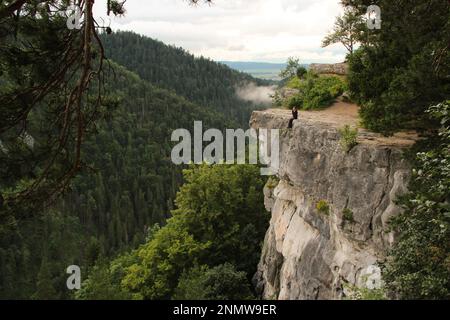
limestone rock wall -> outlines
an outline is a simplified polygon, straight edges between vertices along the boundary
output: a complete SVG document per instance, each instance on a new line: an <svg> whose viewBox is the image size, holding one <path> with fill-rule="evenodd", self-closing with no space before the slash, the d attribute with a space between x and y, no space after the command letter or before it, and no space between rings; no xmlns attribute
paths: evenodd
<svg viewBox="0 0 450 320"><path fill-rule="evenodd" d="M265 205L272 214L270 226L266 234L262 255L254 281L261 296L266 299L341 299L346 293L346 285L374 288L381 284L380 272L376 262L384 257L387 248L392 244L393 235L387 231L387 220L401 210L394 203L397 196L405 192L410 172L409 164L403 160L401 147L382 144L361 142L347 154L341 147L339 129L322 123L301 119L295 122L292 130L282 129L280 136L280 169L276 182L265 187ZM269 112L260 111L253 113L250 124L254 128L286 128L289 119ZM328 215L317 211L316 204L321 200L325 200L331 209ZM352 212L352 219L345 219L343 211Z"/></svg>
<svg viewBox="0 0 450 320"><path fill-rule="evenodd" d="M335 64L311 64L309 68L314 72L318 74L330 74L343 75L347 75L348 73L348 64L346 63L337 63Z"/></svg>

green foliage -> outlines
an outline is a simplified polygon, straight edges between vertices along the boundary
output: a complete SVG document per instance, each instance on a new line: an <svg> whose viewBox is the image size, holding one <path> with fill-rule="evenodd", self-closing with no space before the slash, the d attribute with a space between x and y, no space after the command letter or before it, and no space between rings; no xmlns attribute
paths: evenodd
<svg viewBox="0 0 450 320"><path fill-rule="evenodd" d="M343 219L344 221L353 222L354 222L354 215L352 210L348 208L345 208L342 213Z"/></svg>
<svg viewBox="0 0 450 320"><path fill-rule="evenodd" d="M281 107L283 103L283 100L279 92L277 91L272 95L270 95L270 96L272 100L272 104L275 106Z"/></svg>
<svg viewBox="0 0 450 320"><path fill-rule="evenodd" d="M40 270L38 274L38 278L36 287L36 291L33 295L33 299L40 300L49 300L58 299L58 295L56 291L52 282L52 277L49 268L48 263L45 258L42 262Z"/></svg>
<svg viewBox="0 0 450 320"><path fill-rule="evenodd" d="M0 299L58 298L65 299L72 298L65 285L67 265L77 264L88 271L92 280L80 294L80 298L125 298L118 290L122 283L108 279L116 273L100 257L114 257L120 252L135 248L147 240L152 241L159 230L148 226L165 224L178 189L183 180L181 170L172 164L170 158L172 130L179 128L191 128L194 120L201 120L206 127L225 128L248 125L249 114L256 107L237 98L234 93L235 87L242 82L266 83L204 58L197 59L183 50L165 45L160 42L130 33L102 35L109 60L104 66L105 96L95 116L97 126L86 126L87 135L83 136L82 162L84 170L72 181L63 199L56 201L51 210L42 208L33 197L20 202L21 210L11 210L14 215L5 214L9 195L28 189L43 170L48 159L49 143L61 125L54 119L65 119L57 111L65 106L64 95L70 91L62 89L63 81L55 81L56 90L32 110L25 121L19 121L28 135L22 134L22 127L12 128L9 133L2 130L18 119L34 98L36 88L45 84L60 65L65 52L72 52L76 59L81 56L76 49L67 51L63 37L72 33L65 27L66 19L58 15L48 17L45 3L27 2L18 20L14 14L0 20L0 196ZM47 181L60 178L74 148L75 136L69 135L67 147L57 151L58 159ZM95 84L82 96L89 96L83 105L83 111L89 111L97 88ZM121 1L112 1L110 9L115 13L122 14ZM43 19L25 17L39 5L36 15L43 15ZM113 62L119 60L137 73L131 72ZM99 52L93 47L93 65L97 64ZM7 6L8 1L0 5L1 14ZM77 76L76 70L69 68L68 73ZM35 145L30 147L30 135ZM33 96L27 92L31 85ZM75 123L75 111L73 117L69 122ZM76 39L80 32L70 38Z"/></svg>
<svg viewBox="0 0 450 320"><path fill-rule="evenodd" d="M289 79L293 77L298 77L296 76L300 75L299 77L300 79L302 75L303 76L306 71L306 70L300 63L298 58L290 57L289 56L286 66L282 71L281 69L280 75L279 75L281 79Z"/></svg>
<svg viewBox="0 0 450 320"><path fill-rule="evenodd" d="M259 108L249 102L241 100L235 93L235 87L244 83L255 83L259 85L265 85L271 83L264 80L256 79L247 74L233 70L226 66L202 57L196 58L181 48L166 45L159 41L130 32L116 32L110 35L103 35L102 40L108 57L138 75L141 79L161 88L170 90L192 102L218 112L227 118L234 120L234 126L243 128L248 127L248 121L252 111Z"/></svg>
<svg viewBox="0 0 450 320"><path fill-rule="evenodd" d="M448 201L450 193L450 101L430 108L429 113L442 124L438 136L433 140L428 141L429 150L420 152L416 156L412 180L409 187L410 192L400 201L405 211L393 220L392 226L398 234L398 240L391 252L384 271L384 278L387 283L387 288L403 299L450 299L450 206Z"/></svg>
<svg viewBox="0 0 450 320"><path fill-rule="evenodd" d="M308 72L303 80L296 77L291 79L288 84L288 87L300 90L300 92L288 99L287 104L288 107L296 106L305 110L324 108L332 104L336 98L343 94L346 89L346 84L343 80L336 76L318 76L310 72Z"/></svg>
<svg viewBox="0 0 450 320"><path fill-rule="evenodd" d="M304 109L313 109L322 108L331 105L337 97L341 95L344 91L344 82L337 77L331 76L329 77L319 77L315 79L312 84L308 83L305 91L303 92L304 96Z"/></svg>
<svg viewBox="0 0 450 320"><path fill-rule="evenodd" d="M330 213L330 207L327 201L325 200L320 200L316 205L316 209L317 209L319 213L323 214L328 216Z"/></svg>
<svg viewBox="0 0 450 320"><path fill-rule="evenodd" d="M348 51L350 55L353 53L354 47L360 39L361 32L365 26L363 18L359 12L350 7L346 7L343 16L338 16L334 25L333 32L327 35L324 39L322 43L322 47L326 47L332 44L341 43Z"/></svg>
<svg viewBox="0 0 450 320"><path fill-rule="evenodd" d="M339 132L341 136L341 138L340 142L342 147L346 152L350 152L358 143L357 141L358 133L358 128L352 129L349 125L345 125L344 128L340 129Z"/></svg>
<svg viewBox="0 0 450 320"><path fill-rule="evenodd" d="M307 69L305 67L301 66L297 68L296 75L297 78L302 79L307 73Z"/></svg>
<svg viewBox="0 0 450 320"><path fill-rule="evenodd" d="M7 0L0 2L0 115L0 141L3 146L0 155L1 168L0 173L0 206L1 228L14 227L15 221L40 213L42 209L52 204L67 190L72 179L84 166L80 156L83 143L96 129L97 120L103 115L105 110L113 107L114 103L103 90L104 80L103 67L104 55L100 54L102 47L97 35L98 28L92 12L93 1L78 2L83 11L83 30L68 30L66 13L72 1L15 1Z"/></svg>
<svg viewBox="0 0 450 320"><path fill-rule="evenodd" d="M298 77L293 77L292 76L286 84L286 85L288 88L299 89L299 91L302 87L303 81L305 79L301 79Z"/></svg>
<svg viewBox="0 0 450 320"><path fill-rule="evenodd" d="M68 194L61 205L61 210L72 212L80 217L81 222L99 238L102 248L107 255L113 255L121 249L134 248L145 241L148 226L152 226L157 223L163 226L170 210L178 189L182 182L182 170L171 163L170 156L173 144L170 140L172 131L178 128L192 128L194 119L202 119L204 126L222 128L228 123L222 116L193 104L167 91L153 87L132 73L114 64L115 72L114 81L109 82L109 87L121 102L120 107L113 111L110 119L103 120L96 136L86 142L83 158L88 165L97 170L92 174L86 173L76 178L73 187L73 192Z"/></svg>
<svg viewBox="0 0 450 320"><path fill-rule="evenodd" d="M264 182L261 178L257 167L248 165L238 165L234 166L216 165L212 166L202 165L192 167L184 172L186 182L178 193L176 201L177 209L173 211L173 217L167 221L166 225L157 232L152 240L140 248L136 254L140 262L130 266L122 284L137 297L149 299L168 299L172 296L182 274L196 265L216 266L227 262L233 264L238 271L243 271L249 277L253 276L259 257L260 247L268 222L268 215L263 207L262 190Z"/></svg>
<svg viewBox="0 0 450 320"><path fill-rule="evenodd" d="M122 15L125 13L125 9L124 7L125 1L112 0L108 0L107 7L108 5L108 14L110 10L112 12L116 15Z"/></svg>
<svg viewBox="0 0 450 320"><path fill-rule="evenodd" d="M350 90L353 98L361 107L360 113L364 126L368 129L388 135L403 129L423 129L436 127L434 123L429 121L425 111L430 105L438 103L448 98L450 87L448 76L450 72L450 52L448 48L448 34L450 34L450 5L448 1L433 0L425 2L411 1L402 4L401 10L396 2L388 0L381 0L376 3L382 8L382 28L378 30L366 30L362 36L368 40L354 54L349 57L350 71L348 77ZM359 9L361 14L365 13L367 1L357 0L347 0L347 4Z"/></svg>
<svg viewBox="0 0 450 320"><path fill-rule="evenodd" d="M121 280L125 274L126 268L135 262L135 257L130 254L121 256L110 262L103 258L97 262L97 264L90 270L88 278L82 282L81 289L75 292L75 298L81 300L127 300L132 299L131 293L125 290L125 288L121 286Z"/></svg>
<svg viewBox="0 0 450 320"><path fill-rule="evenodd" d="M184 227L182 219L173 218L168 220L167 225L156 233L154 239L138 250L137 254L140 261L136 264L129 267L127 275L123 279L123 285L138 297L142 297L148 299L168 299L177 285L180 274L185 270L190 268L197 262L198 256L210 246L209 242L201 243L195 239Z"/></svg>
<svg viewBox="0 0 450 320"><path fill-rule="evenodd" d="M43 299L49 299L53 298L66 299L70 298L66 285L67 274L65 272L67 266L80 263L79 257L86 254L88 249L86 245L89 241L85 237L85 232L81 226L77 217L50 210L45 216L36 216L23 221L13 230L0 234L0 299L28 299L32 298Z"/></svg>
<svg viewBox="0 0 450 320"><path fill-rule="evenodd" d="M194 120L202 120L205 127L224 128L234 127L237 122L228 111L218 112L192 103L170 91L158 88L143 80L137 75L110 61L110 69L105 70L106 88L115 107L101 111L108 115L97 123L96 134L86 139L82 153L82 161L90 170L85 170L73 180L70 192L54 206L55 213L47 213L47 217L21 217L19 223L0 214L0 298L28 299L36 292L37 277L43 257L47 255L43 243L51 243L48 253L48 261L52 282L60 297L65 299L70 297L65 284L65 268L74 263L86 270L95 263L100 256L113 257L119 252L136 248L155 232L147 227L157 224L164 225L172 209L177 190L182 183L182 168L174 166L170 159L171 148L173 144L170 140L172 131L178 128L192 128ZM4 152L0 146L0 205L2 201L1 195L8 191L8 176L15 174L15 170L6 164ZM187 56L179 61L189 65L195 62L204 73L210 68L215 68L216 63ZM29 124L33 137L38 141L46 134L39 131L41 119L36 112ZM239 79L233 71L222 73L222 82L230 84ZM221 94L216 95L210 92L210 104L221 99ZM23 162L20 170L34 167L34 162ZM171 55L177 56L179 50L164 46ZM165 79L166 84L176 83L175 78ZM167 76L174 64L168 63ZM194 77L191 73L186 73L183 78ZM12 147L5 142L4 146ZM195 71L195 77L200 75Z"/></svg>
<svg viewBox="0 0 450 320"><path fill-rule="evenodd" d="M347 293L346 300L363 300L367 301L372 300L386 300L387 298L386 293L386 289L383 287L375 289L371 289L364 287L365 288L361 288L354 286L352 286L347 284L345 287Z"/></svg>
<svg viewBox="0 0 450 320"><path fill-rule="evenodd" d="M269 216L264 207L262 190L265 182L256 166L246 165L227 166L217 165L212 167L206 166L195 167L185 171L184 175L186 182L181 188L176 199L177 209L173 211L173 215L183 217L186 225L195 238L212 244L204 258L214 265L229 262L236 266L238 270L242 270L250 274L254 271L259 257L259 252L255 249L260 247L260 243L265 233ZM245 260L240 258L246 256Z"/></svg>
<svg viewBox="0 0 450 320"><path fill-rule="evenodd" d="M303 107L303 103L304 101L302 97L302 96L297 94L287 99L287 104L286 102L287 107L291 109L294 107L300 109Z"/></svg>
<svg viewBox="0 0 450 320"><path fill-rule="evenodd" d="M246 300L253 299L248 278L244 272L238 272L233 265L226 263L213 268L206 266L193 268L188 272L182 275L174 294L173 299L178 300Z"/></svg>
<svg viewBox="0 0 450 320"><path fill-rule="evenodd" d="M275 176L270 176L265 186L270 189L274 189L279 183L280 180Z"/></svg>

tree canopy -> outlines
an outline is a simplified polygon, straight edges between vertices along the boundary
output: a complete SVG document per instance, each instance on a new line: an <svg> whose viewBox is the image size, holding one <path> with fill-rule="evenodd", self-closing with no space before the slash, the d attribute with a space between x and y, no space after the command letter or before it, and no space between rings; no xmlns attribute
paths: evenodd
<svg viewBox="0 0 450 320"><path fill-rule="evenodd" d="M337 17L332 32L325 37L322 42L322 47L327 47L333 44L340 43L346 48L350 55L353 54L354 49L356 44L362 40L362 35L365 25L364 20L360 12L356 10L351 7L346 7L343 15Z"/></svg>
<svg viewBox="0 0 450 320"><path fill-rule="evenodd" d="M82 145L88 134L94 130L102 108L109 105L104 93L104 50L98 34L101 28L94 19L93 0L81 0L76 3L80 8L82 21L80 28L68 29L66 14L70 4L68 1L33 1L16 0L4 1L0 4L0 96L0 140L2 144L1 161L4 166L1 171L0 180L2 184L0 190L2 200L0 214L12 225L16 217L30 214L40 210L44 204L53 203L68 186L73 178L84 165L81 158ZM108 12L117 13L117 1L109 1Z"/></svg>
<svg viewBox="0 0 450 320"><path fill-rule="evenodd" d="M386 134L391 134L403 129L413 129L424 130L436 126L425 111L431 105L439 103L448 98L450 91L450 82L448 78L450 71L450 57L448 37L450 33L450 3L446 1L435 0L427 1L404 1L400 4L396 2L387 0L380 0L375 3L382 9L382 25L380 30L370 30L366 28L362 37L366 40L359 49L349 56L350 72L348 77L350 90L354 100L362 107L360 113L363 121L363 125L369 129ZM372 1L351 0L343 2L362 14L366 13L367 7Z"/></svg>
<svg viewBox="0 0 450 320"><path fill-rule="evenodd" d="M116 283L124 291L139 299L153 299L188 298L197 293L197 298L224 298L251 297L250 280L255 271L261 250L261 244L268 222L268 215L264 208L262 190L264 183L256 166L246 165L211 165L194 166L184 171L186 181L177 196L176 207L166 225L160 228L154 228L148 239L147 243L132 253L132 257L126 259L120 270L126 270ZM84 285L84 296L96 296L98 291L90 279ZM191 285L202 289L196 293L192 291ZM98 277L98 271L93 276ZM114 262L110 266L118 264Z"/></svg>
<svg viewBox="0 0 450 320"><path fill-rule="evenodd" d="M400 200L405 210L402 214L394 219L393 226L399 237L398 241L392 250L385 266L384 276L388 287L399 299L450 299L450 205L449 201L450 179L450 100L432 107L428 111L432 117L436 118L441 124L438 136L421 144L414 149L421 151L414 154L413 162L415 167L408 194Z"/></svg>

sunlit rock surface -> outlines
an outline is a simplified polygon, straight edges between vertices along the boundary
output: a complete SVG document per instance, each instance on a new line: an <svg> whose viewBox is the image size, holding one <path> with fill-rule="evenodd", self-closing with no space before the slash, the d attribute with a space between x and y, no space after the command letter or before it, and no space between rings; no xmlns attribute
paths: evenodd
<svg viewBox="0 0 450 320"><path fill-rule="evenodd" d="M401 211L394 203L398 195L405 193L410 173L409 164L403 159L402 150L410 143L380 138L367 132L361 132L358 138L359 144L347 154L341 146L338 126L300 116L300 120L294 122L294 129L288 130L289 113L280 113L269 111L253 112L250 124L253 128L280 128L280 167L277 182L272 180L265 190L265 205L272 214L270 225L266 235L262 255L254 281L261 296L265 299L339 299L344 297L346 286L377 288L382 282L377 262L383 259L387 248L392 244L393 236L387 229L389 219ZM330 206L329 215L317 211L316 204L322 199ZM343 218L345 209L352 217Z"/></svg>
<svg viewBox="0 0 450 320"><path fill-rule="evenodd" d="M314 73L319 74L326 74L343 75L347 75L348 73L348 64L346 63L337 63L335 64L311 64L309 67Z"/></svg>

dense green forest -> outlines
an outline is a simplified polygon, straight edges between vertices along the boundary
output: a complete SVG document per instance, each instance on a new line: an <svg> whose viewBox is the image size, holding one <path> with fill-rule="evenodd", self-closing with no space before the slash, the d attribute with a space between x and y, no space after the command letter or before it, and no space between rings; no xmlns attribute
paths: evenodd
<svg viewBox="0 0 450 320"><path fill-rule="evenodd" d="M110 256L122 249L131 248L143 242L148 228L156 223L164 224L181 181L181 170L173 165L170 158L171 143L170 138L173 129L192 127L194 120L203 120L205 125L220 128L227 124L223 116L193 104L169 92L150 85L134 74L114 64L114 70L108 83L119 104L106 119L99 122L97 134L87 141L83 154L84 161L92 168L77 177L73 182L72 191L57 204L50 214L36 218L20 226L16 232L2 237L1 256L2 297L28 298L34 291L35 277L42 264L49 264L50 275L60 274L60 280L64 279L63 268L77 261L82 265L92 264L100 254ZM54 285L63 290L65 283L56 280ZM19 283L24 283L25 289Z"/></svg>
<svg viewBox="0 0 450 320"><path fill-rule="evenodd" d="M235 96L235 88L248 82L265 85L271 82L256 79L205 58L196 58L186 51L131 32L100 33L93 17L93 1L84 2L85 23L80 30L67 30L65 19L40 4L47 1L0 1L0 299L255 299L250 280L255 271L269 217L263 205L263 181L256 166L193 165L186 168L174 167L170 158L172 129L191 128L195 120L202 120L205 128L247 127L251 110L260 108ZM368 5L374 2L383 7L383 28L375 31L352 29L343 20L342 29L329 39L342 39L342 34L351 35L352 45L347 58L349 65L348 86L339 79L315 77L302 68L290 75L289 83L304 93L289 102L289 107L324 108L347 88L351 99L360 105L360 114L364 128L387 135L406 129L417 129L424 137L410 152L409 159L415 168L408 194L399 200L405 211L393 221L392 228L400 235L383 266L388 297L404 299L446 299L450 298L449 114L450 80L450 56L448 42L450 31L450 3L441 0L393 2L389 0L342 0L353 19L362 19ZM65 269L73 263L82 267L83 288L75 293L67 291ZM124 11L119 1L108 1L108 13L122 15ZM61 11L67 10L67 1L61 1Z"/></svg>
<svg viewBox="0 0 450 320"><path fill-rule="evenodd" d="M374 3L383 8L383 27L375 32L365 29L365 32L356 32L355 37L362 45L347 57L350 65L349 85L353 98L361 107L360 114L365 128L388 135L405 129L417 129L422 131L436 126L426 112L431 105L440 103L449 98L450 87L449 74L450 67L449 62L448 44L450 29L448 1L433 0L429 1L402 1L401 6L394 1L380 0ZM344 4L348 5L359 14L365 13L372 1L360 0L344 0Z"/></svg>
<svg viewBox="0 0 450 320"><path fill-rule="evenodd" d="M135 248L146 240L151 229L155 224L164 225L170 214L176 194L183 180L180 167L173 165L170 158L170 152L173 145L170 141L172 130L179 128L192 128L194 120L201 120L205 129L212 127L221 129L247 126L250 111L258 107L234 97L234 89L242 80L249 81L253 79L214 62L204 59L198 59L180 50L146 38L139 37L145 44L156 44L156 50L165 49L164 57L173 57L164 65L166 72L159 81L151 79L159 88L109 59L106 74L106 92L114 104L105 112L106 116L98 121L95 131L85 143L82 153L82 158L87 167L73 181L69 192L50 209L46 209L44 214L21 221L17 227L2 233L0 239L0 298L70 298L70 293L65 286L65 268L72 264L80 265L86 273L98 259L110 258L123 251ZM176 94L177 89L186 94L190 89L175 87L179 84L195 82L195 78L210 83L218 81L224 84L215 90L199 91L187 98L206 104L196 104ZM146 70L145 60L139 62L134 60L135 47L128 47L128 61L133 61L136 70ZM131 43L138 37L131 33L110 35ZM181 78L171 77L177 74L177 70L186 70ZM198 69L194 75L190 71L190 65ZM39 132L30 132L35 138ZM155 62L155 67L164 62ZM126 52L120 51L124 59ZM217 72L211 75L210 70Z"/></svg>
<svg viewBox="0 0 450 320"><path fill-rule="evenodd" d="M108 57L136 73L143 79L159 87L171 90L193 102L202 106L206 106L218 111L230 119L234 119L239 126L243 128L247 127L250 116L255 107L252 103L241 100L235 94L236 86L252 82L258 85L266 85L272 82L254 78L247 74L235 71L224 65L202 57L194 59L193 55L181 48L167 45L159 41L130 32L119 32L109 35L104 35L102 39Z"/></svg>
<svg viewBox="0 0 450 320"><path fill-rule="evenodd" d="M172 211L173 215L162 228L154 226L148 236L145 244L133 252L124 254L112 262L102 261L93 269L77 295L80 299L115 299L124 298L147 299L169 299L173 298L186 299L247 299L253 297L250 281L256 269L265 232L268 226L269 214L265 211L262 191L265 181L260 177L258 168L251 165L223 166L194 165L184 172L185 182L176 198L176 209Z"/></svg>

